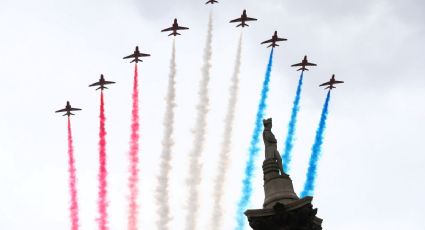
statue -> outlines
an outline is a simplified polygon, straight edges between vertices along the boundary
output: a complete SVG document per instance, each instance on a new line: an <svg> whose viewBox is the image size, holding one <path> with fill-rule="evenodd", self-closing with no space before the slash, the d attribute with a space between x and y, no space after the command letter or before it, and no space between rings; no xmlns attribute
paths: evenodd
<svg viewBox="0 0 425 230"><path fill-rule="evenodd" d="M263 139L265 146L265 159L273 159L277 161L281 175L285 175L284 174L282 163L282 160L280 154L277 149L277 141L274 135L271 130L272 126L272 118L268 118L270 119L264 119L263 122L264 128L263 135Z"/></svg>

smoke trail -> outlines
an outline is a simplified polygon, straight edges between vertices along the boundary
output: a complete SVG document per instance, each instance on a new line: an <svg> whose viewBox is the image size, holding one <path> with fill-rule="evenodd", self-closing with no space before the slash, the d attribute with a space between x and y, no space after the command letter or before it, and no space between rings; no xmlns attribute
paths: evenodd
<svg viewBox="0 0 425 230"><path fill-rule="evenodd" d="M198 216L199 202L199 191L198 191L201 178L201 170L200 157L204 147L206 129L207 125L207 117L209 101L208 90L208 85L210 78L210 74L212 51L212 14L210 11L209 18L206 45L204 49L202 76L198 93L199 99L196 109L197 110L195 127L193 131L194 137L193 144L193 148L189 155L190 166L190 171L188 175L187 182L186 180L189 189L186 222L186 230L195 230Z"/></svg>
<svg viewBox="0 0 425 230"><path fill-rule="evenodd" d="M221 151L219 156L219 160L217 173L218 173L215 179L214 196L214 203L211 224L212 229L221 229L223 215L222 199L224 191L224 187L225 177L227 173L228 169L229 161L229 154L231 146L231 138L233 133L232 126L234 121L235 111L236 106L239 87L239 75L241 63L242 41L242 31L239 39L235 63L234 70L231 81L229 100L228 98L227 112L225 118L225 125L223 137L223 141L221 145Z"/></svg>
<svg viewBox="0 0 425 230"><path fill-rule="evenodd" d="M73 142L70 117L68 115L68 152L69 162L68 160L69 167L68 172L69 170L69 190L71 198L71 202L69 210L70 210L71 228L73 230L78 230L79 228L79 218L78 216L79 210L77 198L76 177L76 172L74 156Z"/></svg>
<svg viewBox="0 0 425 230"><path fill-rule="evenodd" d="M98 222L98 226L100 230L108 230L108 218L107 209L108 205L107 196L107 185L106 154L106 141L105 136L106 138L105 122L104 103L104 99L103 90L101 90L100 101L100 114L99 119L100 117L99 144L99 173L98 178L99 182L98 201L98 211L99 215Z"/></svg>
<svg viewBox="0 0 425 230"><path fill-rule="evenodd" d="M159 217L157 222L157 226L159 230L163 230L168 229L170 220L171 220L169 206L169 183L171 167L170 160L171 162L171 152L173 144L172 134L173 134L174 113L175 101L175 92L176 60L175 40L173 40L171 60L170 63L170 70L168 84L168 90L166 100L166 109L163 123L164 127L164 131L162 145L162 151L160 163L160 173L158 177L158 183L156 196L157 206L158 206L157 213Z"/></svg>
<svg viewBox="0 0 425 230"><path fill-rule="evenodd" d="M320 157L322 144L323 144L324 132L326 127L326 123L328 111L328 106L330 98L330 90L329 90L323 107L321 116L318 129L317 128L316 134L315 141L312 147L312 152L310 157L309 164L306 181L304 185L304 188L301 194L301 197L312 196L314 192L315 182L317 174L317 164Z"/></svg>
<svg viewBox="0 0 425 230"><path fill-rule="evenodd" d="M262 129L262 120L264 116L264 112L267 106L266 101L268 95L270 78L272 68L273 58L273 53L274 49L272 48L270 54L262 90L261 93L261 98L259 103L257 112L256 116L255 127L252 135L250 144L248 160L246 164L245 171L245 175L243 181L243 186L242 195L238 204L237 209L237 223L236 230L244 230L245 220L244 212L248 205L252 194L252 186L251 182L253 174L255 158L260 150L258 146L260 139L260 133Z"/></svg>
<svg viewBox="0 0 425 230"><path fill-rule="evenodd" d="M130 192L129 201L128 230L138 230L138 206L137 202L138 192L138 164L139 136L139 127L138 104L138 73L137 64L136 62L134 73L134 80L132 98L132 114L131 133L130 150L129 154L130 160L130 165L129 169L130 175L128 180L129 184L128 184Z"/></svg>
<svg viewBox="0 0 425 230"><path fill-rule="evenodd" d="M299 109L299 104L301 96L302 87L303 81L303 71L302 71L299 79L295 97L292 108L290 120L288 126L288 130L286 139L285 144L284 152L282 157L283 161L283 166L284 172L289 173L290 168L289 166L291 162L292 158L292 154L293 144L295 137L295 133L297 120L297 116Z"/></svg>

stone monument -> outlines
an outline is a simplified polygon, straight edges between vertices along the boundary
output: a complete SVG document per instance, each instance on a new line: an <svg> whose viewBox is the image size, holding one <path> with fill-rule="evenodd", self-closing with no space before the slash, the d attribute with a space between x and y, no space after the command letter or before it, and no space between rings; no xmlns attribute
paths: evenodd
<svg viewBox="0 0 425 230"><path fill-rule="evenodd" d="M277 149L277 141L271 130L272 126L272 118L263 120L264 129L263 134L263 138L265 146L265 159L262 166L263 170L264 188L265 197L262 209L252 209L245 212L251 227L255 230L321 230L322 219L316 217L317 209L313 209L312 202L313 197L308 196L300 199L294 191L292 181L289 176L283 171L282 164L282 160Z"/></svg>

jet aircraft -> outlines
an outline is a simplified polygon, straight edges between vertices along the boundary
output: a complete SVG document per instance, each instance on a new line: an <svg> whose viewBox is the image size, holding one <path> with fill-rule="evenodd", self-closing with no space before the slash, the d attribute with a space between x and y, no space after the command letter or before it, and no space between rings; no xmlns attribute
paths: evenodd
<svg viewBox="0 0 425 230"><path fill-rule="evenodd" d="M246 13L246 10L243 10L243 13L240 18L235 19L230 21L230 23L240 22L241 23L236 26L236 27L243 26L241 27L249 26L249 25L245 23L248 21L257 21L257 19L248 17Z"/></svg>
<svg viewBox="0 0 425 230"><path fill-rule="evenodd" d="M137 64L139 61L142 62L142 60L138 58L143 57L147 57L151 55L149 54L145 54L140 52L138 46L136 46L134 53L130 55L123 58L124 59L133 58L133 59L130 63L136 62Z"/></svg>
<svg viewBox="0 0 425 230"><path fill-rule="evenodd" d="M209 0L204 4L211 4L218 3L218 1L214 0Z"/></svg>
<svg viewBox="0 0 425 230"><path fill-rule="evenodd" d="M277 42L282 41L287 41L287 39L285 38L279 38L277 34L277 31L275 31L274 34L271 39L265 41L260 44L264 44L271 43L267 48L271 47L275 48L273 47L280 46L277 43Z"/></svg>
<svg viewBox="0 0 425 230"><path fill-rule="evenodd" d="M307 71L309 70L305 67L308 66L317 66L317 65L313 63L309 63L307 59L307 56L304 56L304 58L301 63L299 63L291 65L291 67L300 67L300 66L302 67L297 70L297 71L301 70L304 71L306 70Z"/></svg>
<svg viewBox="0 0 425 230"><path fill-rule="evenodd" d="M171 31L173 32L168 35L169 36L174 35L172 36L182 35L176 31L179 30L186 30L190 29L186 27L182 27L178 25L177 20L178 19L174 19L174 23L173 23L172 27L171 27L161 30L161 32Z"/></svg>
<svg viewBox="0 0 425 230"><path fill-rule="evenodd" d="M78 111L82 109L76 108L72 108L68 100L64 109L62 109L55 111L57 113L64 112L66 113L62 116L66 116L66 114L69 118L70 115L76 115L70 112L73 111Z"/></svg>
<svg viewBox="0 0 425 230"><path fill-rule="evenodd" d="M322 84L319 86L328 86L324 89L327 89L332 90L333 88L337 88L333 85L336 84L344 83L344 81L339 81L335 80L335 75L333 74L331 79L329 81Z"/></svg>
<svg viewBox="0 0 425 230"><path fill-rule="evenodd" d="M110 84L115 84L115 82L111 81L106 81L104 78L103 74L101 74L99 81L94 83L90 85L89 86L89 87L98 86L99 86L96 90L102 89L101 90L105 89L109 89L108 88L104 86Z"/></svg>

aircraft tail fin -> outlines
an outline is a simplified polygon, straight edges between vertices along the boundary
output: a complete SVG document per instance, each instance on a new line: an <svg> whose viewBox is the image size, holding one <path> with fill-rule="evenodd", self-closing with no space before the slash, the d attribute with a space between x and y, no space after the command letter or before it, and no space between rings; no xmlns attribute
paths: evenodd
<svg viewBox="0 0 425 230"><path fill-rule="evenodd" d="M135 63L142 62L142 60L138 58L133 59L130 63L137 62Z"/></svg>
<svg viewBox="0 0 425 230"><path fill-rule="evenodd" d="M241 23L239 24L235 27L239 27L242 26L243 28L243 24Z"/></svg>
<svg viewBox="0 0 425 230"><path fill-rule="evenodd" d="M174 36L178 35L182 35L181 34L177 32L173 32L168 35L169 36L174 35Z"/></svg>

